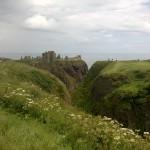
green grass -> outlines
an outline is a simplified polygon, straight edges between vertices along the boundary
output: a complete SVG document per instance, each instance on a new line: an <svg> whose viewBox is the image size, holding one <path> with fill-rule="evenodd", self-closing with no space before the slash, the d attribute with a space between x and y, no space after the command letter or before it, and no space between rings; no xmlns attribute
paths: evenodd
<svg viewBox="0 0 150 150"><path fill-rule="evenodd" d="M87 76L83 82L78 88L73 95L73 101L74 105L81 107L85 110L96 115L106 115L116 119L123 123L127 127L135 129L139 129L143 132L146 131L150 131L150 127L149 120L150 112L148 108L150 105L150 61L136 61L117 61L113 62L109 61L100 61L95 63L89 71Z"/></svg>
<svg viewBox="0 0 150 150"><path fill-rule="evenodd" d="M21 62L23 62L32 66L36 66L38 68L46 70L50 72L60 79L66 86L70 93L71 92L72 92L78 84L79 83L80 83L84 76L87 74L88 68L86 64L83 60L76 60L78 61L70 60L56 60L55 62L51 63L46 63L40 60L35 60L25 61L21 60Z"/></svg>
<svg viewBox="0 0 150 150"><path fill-rule="evenodd" d="M133 131L128 129L122 128L119 123L106 117L102 118L103 117L93 117L90 115L84 113L69 106L65 106L59 102L57 97L51 96L37 101L25 99L26 95L24 92L18 97L22 90L20 88L20 92L18 89L15 95L13 90L10 94L4 95L3 99L1 99L1 105L3 109L8 110L12 113L16 114L20 114L20 117L24 120L23 125L27 118L25 125L29 123L28 120L31 120L31 124L33 123L32 127L34 128L34 120L37 120L37 124L42 124L40 125L45 127L43 128L48 130L45 131L51 135L55 134L54 139L49 138L50 142L46 141L47 137L44 131L41 135L41 129L35 128L32 133L37 130L40 136L43 136L44 140L38 143L39 136L35 137L35 141L31 144L27 139L27 145L32 145L32 147L40 146L46 142L46 147L49 146L63 146L69 149L79 150L106 149L106 150L111 148L113 150L120 149L124 150L129 149L148 149L150 145L148 144L148 140L143 140L140 136L136 135ZM9 144L15 147L20 147L21 138L17 138L23 134L20 132L15 132L18 127L14 122L14 135L12 135L16 142L15 144L10 139ZM4 139L8 140L9 139L4 133ZM29 134L30 135L26 135L29 139L33 136ZM11 130L10 126L7 128ZM25 146L23 144L23 149ZM5 148L8 149L8 147Z"/></svg>
<svg viewBox="0 0 150 150"><path fill-rule="evenodd" d="M66 145L65 144L63 141L63 136L58 134L57 132L51 130L51 132L47 126L37 121L30 118L28 118L26 119L21 116L18 116L8 112L5 110L0 108L0 149L3 150L39 150L63 150L72 149Z"/></svg>
<svg viewBox="0 0 150 150"><path fill-rule="evenodd" d="M22 84L21 86L24 86L26 90L27 89L33 86L40 88L46 92L54 94L62 98L63 99L68 101L70 99L69 94L64 84L57 78L53 75L45 71L37 69L21 63L17 63L12 61L7 61L0 64L0 83L1 81L0 87L2 86L3 90L5 88L3 87L8 87L9 84L16 86L18 86L21 84ZM36 91L36 88L35 89Z"/></svg>
<svg viewBox="0 0 150 150"><path fill-rule="evenodd" d="M148 61L119 61L117 62L113 62L106 66L101 72L101 74L107 75L117 73L126 74L130 72L138 71L140 70L142 72L150 70L150 62Z"/></svg>
<svg viewBox="0 0 150 150"><path fill-rule="evenodd" d="M150 148L149 136L145 135L145 139L144 139L131 130L124 127L116 121L110 118L104 117L99 116L95 117L73 107L68 104L66 99L62 96L68 92L63 89L63 85L58 79L44 71L19 63L9 61L0 63L0 82L0 149L8 150L32 149L47 149L82 150L110 150L149 150ZM62 86L62 92L57 90ZM34 71L34 75L31 73Z"/></svg>

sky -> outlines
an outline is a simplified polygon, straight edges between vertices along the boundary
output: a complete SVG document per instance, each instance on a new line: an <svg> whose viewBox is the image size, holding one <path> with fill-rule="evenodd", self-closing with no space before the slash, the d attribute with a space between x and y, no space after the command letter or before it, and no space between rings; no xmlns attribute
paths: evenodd
<svg viewBox="0 0 150 150"><path fill-rule="evenodd" d="M47 50L56 50L56 52L60 52L91 53L150 53L150 0L0 0L0 53L31 53L38 53Z"/></svg>

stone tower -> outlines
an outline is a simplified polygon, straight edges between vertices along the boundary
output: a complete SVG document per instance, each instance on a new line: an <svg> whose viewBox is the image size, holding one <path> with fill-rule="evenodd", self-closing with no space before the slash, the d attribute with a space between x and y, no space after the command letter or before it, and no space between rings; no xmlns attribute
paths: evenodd
<svg viewBox="0 0 150 150"><path fill-rule="evenodd" d="M56 53L53 51L47 51L49 52L42 53L42 58L44 62L49 63L54 62L56 59Z"/></svg>

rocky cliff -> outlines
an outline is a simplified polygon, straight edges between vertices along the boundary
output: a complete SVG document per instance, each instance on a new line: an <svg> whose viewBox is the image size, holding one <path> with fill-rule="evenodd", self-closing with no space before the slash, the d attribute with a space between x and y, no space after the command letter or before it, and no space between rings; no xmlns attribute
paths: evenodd
<svg viewBox="0 0 150 150"><path fill-rule="evenodd" d="M77 86L84 78L88 71L88 67L86 63L82 60L76 60L78 61L71 60L73 61L69 60L65 61L66 60L61 60L51 63L45 63L41 61L33 62L32 63L30 62L33 66L47 70L53 74L61 80L66 85L70 92L72 92Z"/></svg>

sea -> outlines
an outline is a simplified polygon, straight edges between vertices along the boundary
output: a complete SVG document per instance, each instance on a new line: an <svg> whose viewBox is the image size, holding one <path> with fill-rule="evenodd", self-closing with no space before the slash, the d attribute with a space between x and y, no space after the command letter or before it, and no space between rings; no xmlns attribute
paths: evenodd
<svg viewBox="0 0 150 150"><path fill-rule="evenodd" d="M72 57L77 55L81 55L83 60L87 63L89 68L97 61L110 60L138 60L136 59L141 60L145 60L150 59L150 53L61 53L59 54L63 57L67 56ZM22 55L23 57L26 56L31 56L35 57L37 56L41 56L41 53L0 53L0 57L2 57L14 59L20 59Z"/></svg>

